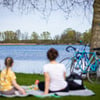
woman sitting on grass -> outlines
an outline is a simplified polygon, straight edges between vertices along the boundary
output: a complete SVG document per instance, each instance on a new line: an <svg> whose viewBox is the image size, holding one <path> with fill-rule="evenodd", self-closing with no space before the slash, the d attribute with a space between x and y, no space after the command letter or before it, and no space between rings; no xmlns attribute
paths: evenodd
<svg viewBox="0 0 100 100"><path fill-rule="evenodd" d="M58 51L56 49L52 48L50 50L49 49L47 53L47 57L49 60L51 62L45 65L44 66L43 68L44 72L45 82L39 82L38 86L40 90L44 91L44 95L49 94L47 93L60 92L68 92L69 88L68 87L68 83L65 81L66 77L66 69L64 65L57 62L56 63L56 59L58 56Z"/></svg>
<svg viewBox="0 0 100 100"><path fill-rule="evenodd" d="M1 72L0 79L0 93L6 95L12 95L18 93L20 93L24 95L26 94L24 89L19 86L16 81L16 77L14 73L11 69L11 68L13 65L13 59L11 57L7 57L5 60L5 64L6 68Z"/></svg>

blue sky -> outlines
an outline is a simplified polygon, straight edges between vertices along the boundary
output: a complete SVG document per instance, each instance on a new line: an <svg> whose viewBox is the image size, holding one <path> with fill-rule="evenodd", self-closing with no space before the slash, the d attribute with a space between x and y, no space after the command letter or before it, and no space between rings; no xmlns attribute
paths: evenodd
<svg viewBox="0 0 100 100"><path fill-rule="evenodd" d="M82 32L82 33L90 28L91 28L92 18L92 13L89 12L89 10L86 14L86 16L84 16L84 11L81 9L75 9L73 10L67 20L65 17L65 14L61 11L60 10L55 12L52 12L48 19L46 21L43 17L39 12L31 12L27 14L22 14L19 12L18 11L12 12L8 9L3 7L0 7L0 32L2 32L8 30L17 31L15 30L20 29L22 33L27 32L28 32L29 35L33 32L35 31L36 32L39 34L40 34L44 31L48 31L50 32L52 37L56 35L60 35L66 28L71 28L77 31Z"/></svg>

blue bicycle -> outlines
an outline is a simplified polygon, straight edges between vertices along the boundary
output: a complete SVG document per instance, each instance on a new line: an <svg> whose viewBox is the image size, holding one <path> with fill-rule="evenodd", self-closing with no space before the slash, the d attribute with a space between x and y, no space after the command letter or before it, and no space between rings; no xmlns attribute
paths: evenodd
<svg viewBox="0 0 100 100"><path fill-rule="evenodd" d="M84 47L82 51L80 51L76 48L73 46L68 46L66 49L67 53L70 53L68 52L72 53L72 50L74 54L73 57L67 57L60 61L61 63L65 62L64 63L66 62L66 66L68 70L68 67L70 72L69 74L71 74L73 72L75 72L79 74L84 78L84 77L88 79L90 81L88 82L95 83L99 83L100 81L100 58L98 57L100 54L100 53L96 52L86 52L86 49L87 45L84 45Z"/></svg>

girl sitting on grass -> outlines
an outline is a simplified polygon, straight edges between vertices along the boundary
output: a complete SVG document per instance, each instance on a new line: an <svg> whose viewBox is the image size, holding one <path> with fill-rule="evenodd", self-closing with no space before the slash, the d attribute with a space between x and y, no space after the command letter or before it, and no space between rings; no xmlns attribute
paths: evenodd
<svg viewBox="0 0 100 100"><path fill-rule="evenodd" d="M20 93L24 95L26 94L25 90L18 85L16 81L16 77L15 74L11 69L13 65L13 59L11 57L7 57L5 60L5 64L6 68L3 70L2 71L0 77L0 93L6 95L13 95L19 93Z"/></svg>

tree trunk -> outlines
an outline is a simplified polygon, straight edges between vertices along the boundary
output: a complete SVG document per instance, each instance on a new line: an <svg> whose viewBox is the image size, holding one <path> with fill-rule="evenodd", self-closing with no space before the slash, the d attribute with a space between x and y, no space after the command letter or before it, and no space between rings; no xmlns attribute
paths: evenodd
<svg viewBox="0 0 100 100"><path fill-rule="evenodd" d="M100 46L100 0L94 0L94 6L93 4L94 12L92 26L92 33L91 44L91 48L99 48Z"/></svg>

